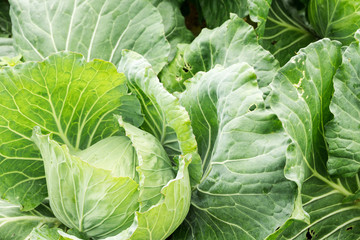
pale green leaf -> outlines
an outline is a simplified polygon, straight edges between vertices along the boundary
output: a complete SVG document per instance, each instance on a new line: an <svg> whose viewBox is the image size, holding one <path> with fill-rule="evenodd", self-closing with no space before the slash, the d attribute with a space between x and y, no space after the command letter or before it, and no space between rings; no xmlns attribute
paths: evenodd
<svg viewBox="0 0 360 240"><path fill-rule="evenodd" d="M128 137L124 136L113 136L104 139L98 142L82 151L74 152L72 153L75 155L94 166L95 167L105 169L111 171L112 175L116 177L129 177L137 182L138 182L138 174L136 170L136 166L138 166L138 161L136 153L131 141Z"/></svg>
<svg viewBox="0 0 360 240"><path fill-rule="evenodd" d="M30 234L28 239L31 240L63 240L58 232L59 228L50 228L46 225L43 225L43 226L35 228L33 230Z"/></svg>
<svg viewBox="0 0 360 240"><path fill-rule="evenodd" d="M160 201L162 197L161 190L167 183L175 177L170 159L169 158L158 139L149 133L137 128L130 124L124 122L120 116L119 121L120 126L124 128L126 135L130 140L136 152L138 161L138 166L136 169L139 174L139 195L138 200L140 204L140 212L144 212Z"/></svg>
<svg viewBox="0 0 360 240"><path fill-rule="evenodd" d="M64 231L59 231L60 236L61 236L60 240L83 240L85 239L86 240L90 238L79 238L76 236L72 235L68 233L62 232Z"/></svg>
<svg viewBox="0 0 360 240"><path fill-rule="evenodd" d="M84 233L82 233L77 230L73 228L74 229L69 229L66 233L61 230L58 231L60 235L65 239L63 240L92 240Z"/></svg>
<svg viewBox="0 0 360 240"><path fill-rule="evenodd" d="M11 204L3 200L0 200L0 239L6 240L9 239L27 239L31 234L33 228L40 227L48 224L52 226L59 226L61 223L56 218L52 216L51 212L46 204L42 204L37 208L30 211L24 212L20 210L20 206Z"/></svg>
<svg viewBox="0 0 360 240"><path fill-rule="evenodd" d="M142 128L146 131L151 133L160 141L169 156L176 156L180 154L185 155L191 153L194 157L189 167L190 176L193 185L198 183L202 175L201 162L196 153L197 149L197 145L192 130L188 114L184 108L179 103L178 99L165 90L165 89L158 79L150 64L140 55L131 51L124 51L122 59L117 69L121 72L124 72L128 80L128 85L131 91L138 96L140 100L145 120Z"/></svg>
<svg viewBox="0 0 360 240"><path fill-rule="evenodd" d="M347 45L354 41L354 34L360 27L360 1L356 0L310 0L308 8L308 17L312 26L313 26L319 36L337 40Z"/></svg>
<svg viewBox="0 0 360 240"><path fill-rule="evenodd" d="M181 96L180 100L189 112L205 171L204 177L193 193L192 198L190 212L182 226L175 234L174 239L263 239L286 221L291 214L293 208L295 192L295 185L284 177L285 153L289 140L276 116L270 111L265 109L265 105L261 92L258 87L254 71L247 63L239 63L226 68L218 66L206 73L199 73L186 84L187 89Z"/></svg>
<svg viewBox="0 0 360 240"><path fill-rule="evenodd" d="M84 240L82 239L77 237L69 234L68 233L60 232L59 232L62 238L59 239L62 240Z"/></svg>
<svg viewBox="0 0 360 240"><path fill-rule="evenodd" d="M13 46L13 39L11 38L1 38L0 36L0 57L4 57L5 56L10 57L14 57L18 55Z"/></svg>
<svg viewBox="0 0 360 240"><path fill-rule="evenodd" d="M161 191L164 197L163 197L162 201L145 212L137 212L133 225L125 231L117 236L105 239L107 240L123 240L127 239L136 240L151 239L164 240L182 223L188 212L190 203L191 194L190 181L188 169L188 165L193 157L190 153L184 157L180 157L179 168L176 178L168 182L168 183Z"/></svg>
<svg viewBox="0 0 360 240"><path fill-rule="evenodd" d="M43 162L39 152L34 146L30 139L33 127L40 126L44 131L53 133L55 140L66 144L72 150L87 148L100 140L109 136L123 134L116 123L113 114L121 114L130 111L139 112L139 103L130 107L123 105L122 97L128 96L124 75L117 72L113 64L98 59L88 63L80 54L66 53L60 53L50 57L42 62L30 62L17 65L11 68L7 67L0 71L0 130L2 134L0 142L0 193L2 197L14 203L23 205L24 210L29 210L37 206L47 195Z"/></svg>
<svg viewBox="0 0 360 240"><path fill-rule="evenodd" d="M39 127L35 127L33 132L32 139L39 149L43 158L45 167L46 179L51 208L58 219L69 228L75 228L77 231L85 233L90 237L103 238L116 235L129 227L134 219L134 213L138 209L139 205L137 201L139 196L138 185L135 181L128 177L118 177L112 176L110 171L92 166L91 164L71 154L66 144L61 146L55 141L50 139L50 135L42 135Z"/></svg>
<svg viewBox="0 0 360 240"><path fill-rule="evenodd" d="M11 8L11 17L13 24L13 35L16 49L24 56L25 60L40 60L53 53L64 50L82 53L88 61L97 58L112 62L116 64L120 61L122 49L130 49L142 54L151 62L156 72L160 71L167 61L169 53L169 44L165 38L162 18L159 12L151 3L146 0L107 0L103 1L93 0L77 1L79 0L54 1L40 0L35 2L31 0L10 0Z"/></svg>

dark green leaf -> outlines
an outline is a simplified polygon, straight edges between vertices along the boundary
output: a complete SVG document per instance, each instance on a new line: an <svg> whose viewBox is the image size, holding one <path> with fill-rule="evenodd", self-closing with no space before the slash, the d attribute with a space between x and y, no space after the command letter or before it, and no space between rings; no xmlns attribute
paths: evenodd
<svg viewBox="0 0 360 240"><path fill-rule="evenodd" d="M336 75L334 81L335 92L330 107L331 111L334 115L334 120L330 122L326 129L326 134L329 145L329 155L330 155L328 163L329 173L339 176L355 176L360 170L360 87L360 48L359 44L360 36L360 31L358 31L356 35L358 41L347 48L343 55L343 63Z"/></svg>
<svg viewBox="0 0 360 240"><path fill-rule="evenodd" d="M199 73L187 83L187 89L181 97L181 102L189 112L202 159L205 172L204 177L193 193L190 211L185 223L177 232L174 239L263 239L274 231L276 227L284 223L291 213L293 208L295 192L295 185L284 177L285 153L289 140L284 133L281 123L273 113L265 109L262 93L257 86L256 76L253 69L247 63L239 63L226 68L218 66L206 73Z"/></svg>
<svg viewBox="0 0 360 240"><path fill-rule="evenodd" d="M258 77L259 86L263 88L267 87L276 74L279 64L270 53L262 48L258 43L256 34L252 27L235 15L232 15L231 19L227 21L221 26L212 30L204 29L196 39L182 51L179 54L168 67L164 69L161 75L162 81L167 81L166 86L175 86L171 90L181 91L184 87L181 86L185 80L190 78L200 71L208 71L213 68L218 64L222 65L226 67L236 63L245 62L253 66ZM175 87L177 85L180 87Z"/></svg>
<svg viewBox="0 0 360 240"><path fill-rule="evenodd" d="M241 19L249 15L252 21L258 24L257 29L257 33L261 36L264 30L266 20L271 3L272 0L228 0L224 1L212 0L199 0L201 7L202 12L206 21L208 27L213 28L222 25L225 21L229 19L231 13L236 13Z"/></svg>
<svg viewBox="0 0 360 240"><path fill-rule="evenodd" d="M4 37L7 38L11 36L11 21L9 13L10 8L9 3L7 0L0 0L0 38Z"/></svg>
<svg viewBox="0 0 360 240"><path fill-rule="evenodd" d="M310 0L308 11L308 16L311 24L314 28L319 36L337 40L347 45L354 41L354 34L360 27L360 1L356 0Z"/></svg>
<svg viewBox="0 0 360 240"><path fill-rule="evenodd" d="M293 1L285 0L273 0L266 23L264 35L261 39L262 46L273 54L282 66L292 57L297 53L299 49L305 47L310 43L316 40L316 38L309 29L309 25L306 23L305 12L305 8L298 10L294 5Z"/></svg>
<svg viewBox="0 0 360 240"><path fill-rule="evenodd" d="M351 239L358 230L352 231L345 230L353 226L358 228L360 219L359 215L360 209L357 202L344 203L345 198L351 198L359 189L360 185L358 177L347 179L343 178L339 179L333 178L328 174L326 166L327 160L327 146L325 142L324 129L325 124L330 121L332 117L329 107L333 91L333 78L341 62L341 46L339 42L323 39L304 48L281 69L271 86L273 90L270 100L271 106L282 122L285 129L292 141L287 150L287 162L285 168L285 174L288 179L292 180L298 184L298 196L292 218L268 239L302 239L306 238L323 239Z"/></svg>

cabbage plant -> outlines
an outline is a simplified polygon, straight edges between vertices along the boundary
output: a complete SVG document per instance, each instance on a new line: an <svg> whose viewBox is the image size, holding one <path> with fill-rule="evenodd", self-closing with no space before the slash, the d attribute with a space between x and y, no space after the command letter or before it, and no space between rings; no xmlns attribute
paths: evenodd
<svg viewBox="0 0 360 240"><path fill-rule="evenodd" d="M360 100L360 35L359 0L235 0L219 1L189 0L9 0L0 2L0 239L55 240L195 239L199 240L256 239L358 239L360 234L360 142L359 138ZM208 28L195 37L186 28L183 14L197 15L194 5Z"/></svg>
<svg viewBox="0 0 360 240"><path fill-rule="evenodd" d="M155 205L163 198L163 194L169 193L168 198L177 198L176 201L182 200L182 204L176 210L181 213L172 217L170 209L158 212L165 217L161 219L147 219L153 222L154 226L152 230L157 239L169 235L169 219L178 224L185 216L190 203L190 184L187 169L189 162L184 160L180 161L178 178L183 178L176 188L170 183L176 176L169 158L158 140L150 134L120 120L120 124L125 130L127 136L114 136L103 139L85 150L73 152L65 145L61 146L55 141L51 140L49 136L41 134L40 128L35 128L32 138L40 150L44 161L50 204L55 216L64 224L71 229L75 229L87 236L101 239L127 231L128 236L132 235L132 228L126 231L134 221L136 210L139 214L145 212ZM140 216L136 215L136 221L132 227L137 227ZM161 190L166 184L171 184L165 188ZM134 239L140 234L136 233Z"/></svg>

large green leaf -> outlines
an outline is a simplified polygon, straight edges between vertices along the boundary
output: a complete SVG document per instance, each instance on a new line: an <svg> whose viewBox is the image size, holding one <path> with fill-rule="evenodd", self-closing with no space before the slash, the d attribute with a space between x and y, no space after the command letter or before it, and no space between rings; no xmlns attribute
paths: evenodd
<svg viewBox="0 0 360 240"><path fill-rule="evenodd" d="M6 240L9 239L27 239L34 228L48 225L53 226L58 226L62 224L51 214L51 210L49 208L46 204L42 204L35 209L27 212L20 211L20 206L11 204L3 200L0 200L0 239Z"/></svg>
<svg viewBox="0 0 360 240"><path fill-rule="evenodd" d="M113 118L113 114L123 114L138 122L137 111L140 115L140 106L137 99L133 96L128 95L124 75L117 72L113 64L98 59L88 63L80 54L66 53L58 53L41 62L30 62L19 64L12 68L8 67L0 71L0 130L1 134L0 147L0 193L2 197L14 203L23 205L24 210L30 210L39 204L47 195L43 162L38 151L30 140L33 126L40 126L43 130L53 133L55 140L66 144L71 150L85 149L105 137L122 134Z"/></svg>
<svg viewBox="0 0 360 240"><path fill-rule="evenodd" d="M23 55L26 60L40 60L52 53L63 50L67 50L82 53L88 61L94 58L98 58L112 62L116 64L120 61L122 49L130 49L142 54L151 62L156 72L160 71L167 61L169 53L169 45L165 38L161 15L157 9L146 0L87 0L83 1L73 0L58 1L54 0L49 1L45 0L10 0L11 8L11 17L13 24L13 34L16 49Z"/></svg>
<svg viewBox="0 0 360 240"><path fill-rule="evenodd" d="M318 35L340 41L344 44L348 44L354 41L354 34L360 27L360 1L356 0L311 0L309 4L308 11L308 16L311 24L315 29Z"/></svg>
<svg viewBox="0 0 360 240"><path fill-rule="evenodd" d="M10 8L9 3L7 0L0 0L0 37L6 37L6 38L11 36L11 21L9 13Z"/></svg>
<svg viewBox="0 0 360 240"><path fill-rule="evenodd" d="M200 35L189 45L183 50L183 54L179 54L161 73L161 79L165 86L173 86L171 91L180 91L184 90L181 86L185 80L192 77L199 71L208 71L213 68L216 64L220 64L226 67L239 62L246 62L253 66L258 77L259 86L262 88L268 86L276 74L279 64L270 53L262 48L258 43L256 34L253 28L244 21L235 15L232 15L230 20L226 21L222 26L211 30L203 29Z"/></svg>
<svg viewBox="0 0 360 240"><path fill-rule="evenodd" d="M150 0L154 6L156 6L160 13L163 19L163 23L165 28L165 35L171 46L169 58L169 62L173 59L176 53L177 47L176 49L177 44L184 43L190 43L194 37L190 30L186 29L185 20L180 10L181 3L177 0Z"/></svg>
<svg viewBox="0 0 360 240"><path fill-rule="evenodd" d="M304 48L281 69L271 86L273 91L270 101L270 105L282 122L285 129L292 141L287 150L287 162L285 168L285 174L288 179L292 180L298 184L298 197L292 218L269 239L302 239L309 234L315 235L315 239L334 239L338 237L342 239L348 238L352 231L345 231L346 227L359 220L358 215L360 211L359 205L353 200L357 198L355 194L359 189L357 178L349 179L336 179L329 176L326 166L327 160L327 147L324 137L324 126L332 117L329 108L330 101L333 93L333 78L341 62L341 46L339 42L323 39ZM302 213L302 209L306 211Z"/></svg>
<svg viewBox="0 0 360 240"><path fill-rule="evenodd" d="M66 145L61 146L48 135L42 135L39 127L36 127L31 138L40 150L45 166L46 180L49 196L51 209L53 210L55 216L64 224L70 228L75 228L77 231L85 233L90 237L103 238L116 235L129 227L134 219L134 213L138 209L139 205L137 200L139 196L138 185L135 181L128 177L113 176L111 171L95 167L77 156L72 155Z"/></svg>
<svg viewBox="0 0 360 240"><path fill-rule="evenodd" d="M284 177L285 153L289 141L282 128L281 123L273 113L265 109L265 105L261 92L258 87L254 70L247 64L241 63L225 68L218 66L206 73L199 73L187 83L187 89L180 98L181 102L189 112L205 170L204 177L193 193L190 211L185 223L179 229L173 238L177 239L263 239L286 221L292 212L296 190L294 185Z"/></svg>
<svg viewBox="0 0 360 240"><path fill-rule="evenodd" d="M360 120L360 48L359 44L360 36L360 30L356 34L357 42L349 46L344 53L343 58L343 63L339 70L335 76L334 83L335 92L330 107L331 111L334 115L334 119L327 127L326 135L329 146L329 156L328 166L330 174L348 176L352 176L356 174L360 171L360 136L359 132Z"/></svg>
<svg viewBox="0 0 360 240"><path fill-rule="evenodd" d="M262 46L273 54L282 66L289 61L296 53L299 49L305 47L310 43L316 40L316 37L311 32L309 24L306 24L305 11L305 6L300 11L294 5L294 1L284 0L273 0L269 13L265 27L265 31L261 41Z"/></svg>
<svg viewBox="0 0 360 240"><path fill-rule="evenodd" d="M128 85L131 91L138 96L140 100L145 121L141 128L151 133L162 143L169 156L176 156L180 154L193 154L192 162L189 167L190 176L192 185L197 184L202 176L201 161L196 153L197 149L197 144L191 126L189 116L184 107L180 106L179 101L165 89L158 79L150 64L140 55L131 51L123 51L123 57L118 66L118 70L125 73L128 80Z"/></svg>
<svg viewBox="0 0 360 240"><path fill-rule="evenodd" d="M285 169L286 176L297 183L300 193L302 182L310 176L315 175L322 178L330 183L331 181L327 179L326 163L327 157L326 146L324 140L324 124L330 120L331 115L329 109L330 100L333 92L332 78L341 62L340 44L324 39L308 46L300 51L298 55L294 57L282 68L272 84L271 107L279 117L283 124L285 129L294 142L289 146L287 154L287 165Z"/></svg>
<svg viewBox="0 0 360 240"><path fill-rule="evenodd" d="M230 13L235 13L241 18L245 17L249 15L252 21L256 22L258 24L257 28L257 32L262 35L270 6L272 0L228 0L224 1L212 0L199 0L202 12L208 26L211 28L217 27L223 24L230 17Z"/></svg>

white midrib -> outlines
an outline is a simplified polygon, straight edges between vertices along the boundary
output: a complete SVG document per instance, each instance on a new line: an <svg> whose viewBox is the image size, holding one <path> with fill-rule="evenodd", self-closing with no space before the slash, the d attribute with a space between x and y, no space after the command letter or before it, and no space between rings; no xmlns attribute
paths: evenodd
<svg viewBox="0 0 360 240"><path fill-rule="evenodd" d="M313 176L317 178L323 182L345 196L349 196L354 195L346 189L342 185L334 183L329 179L323 176L314 169L307 160L306 153L304 153L302 148L300 147L298 142L293 140L294 143L296 143L298 149L299 148L301 152L301 154L302 156L307 168L311 171L312 175ZM314 152L312 156L314 160L315 159Z"/></svg>
<svg viewBox="0 0 360 240"><path fill-rule="evenodd" d="M338 5L340 1L338 0L335 5L333 9L332 13L329 19L328 18L328 23L329 23L331 24L327 24L324 34L324 37L327 37L328 35L329 29L329 25L330 27L334 17L334 15L337 9Z"/></svg>
<svg viewBox="0 0 360 240"><path fill-rule="evenodd" d="M335 183L318 173L309 163L306 158L303 152L301 150L302 156L303 154L304 161L306 165L309 169L311 171L312 175L328 185L337 191L345 196L347 196L354 195L346 189L341 185Z"/></svg>
<svg viewBox="0 0 360 240"><path fill-rule="evenodd" d="M67 48L69 48L70 38L72 29L73 21L75 14L77 1L75 0L74 1L73 10L70 21L69 28L67 36L66 44L65 48L65 52L66 51L70 50Z"/></svg>
<svg viewBox="0 0 360 240"><path fill-rule="evenodd" d="M114 56L121 42L121 41L123 38L125 34L128 30L131 24L131 20L130 20L127 26L124 31L123 31L121 35L118 39L115 46L112 51L111 54L111 55L108 61L111 62L112 62Z"/></svg>
<svg viewBox="0 0 360 240"><path fill-rule="evenodd" d="M61 123L57 116L55 108L52 101L50 97L51 95L47 86L46 86L48 97L49 97L48 100L51 107L52 112L53 116L54 119L59 132L58 134L60 137L68 147L69 149L73 150L74 148L72 144L69 141L67 137L62 128Z"/></svg>
<svg viewBox="0 0 360 240"><path fill-rule="evenodd" d="M58 223L59 221L58 219L54 218L47 217L31 216L19 216L17 217L9 217L2 219L0 219L0 227L2 227L6 224L8 223L20 221L33 221L45 223Z"/></svg>
<svg viewBox="0 0 360 240"><path fill-rule="evenodd" d="M94 31L93 32L89 47L87 59L87 61L90 61L91 55L92 50L94 41L98 28L100 21L100 20L102 16L103 9L106 4L107 3L104 3L101 8L98 16Z"/></svg>
<svg viewBox="0 0 360 240"><path fill-rule="evenodd" d="M50 33L51 39L54 49L55 52L59 52L58 51L54 38L53 30L52 25L52 21L51 23L48 11L48 8L47 4L49 3L45 3L46 7L45 6L46 17L47 21L48 21Z"/></svg>

